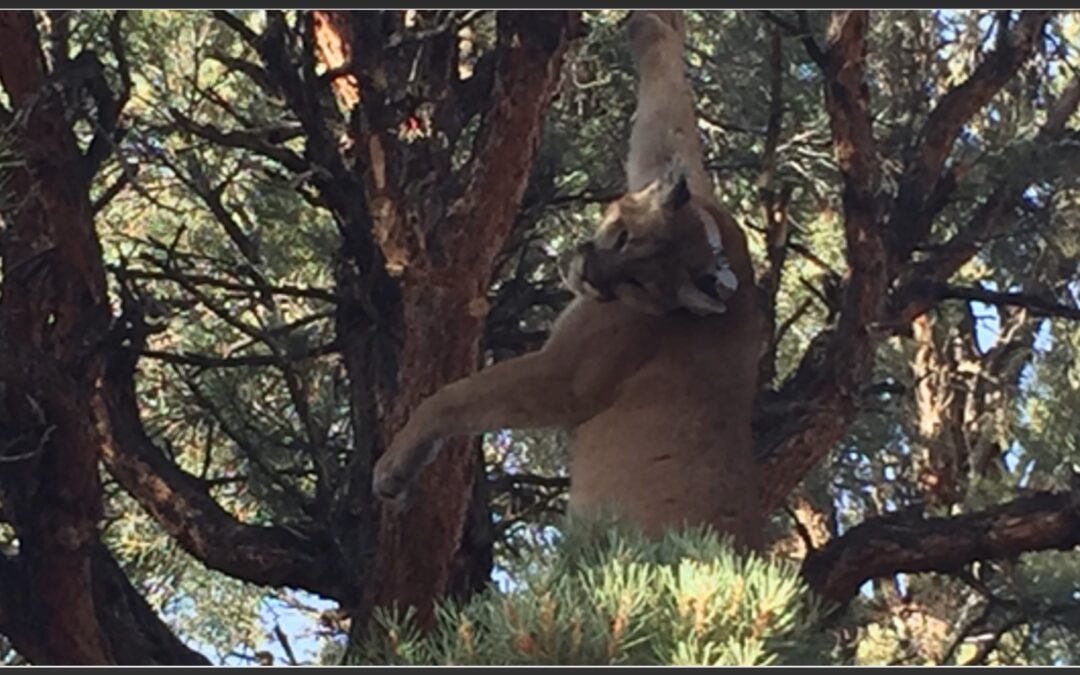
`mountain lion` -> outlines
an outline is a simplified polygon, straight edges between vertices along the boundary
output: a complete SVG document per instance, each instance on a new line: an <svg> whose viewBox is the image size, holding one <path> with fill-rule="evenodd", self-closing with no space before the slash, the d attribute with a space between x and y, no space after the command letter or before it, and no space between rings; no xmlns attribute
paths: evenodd
<svg viewBox="0 0 1080 675"><path fill-rule="evenodd" d="M399 497L448 436L511 428L561 427L571 431L570 508L574 513L612 507L650 534L681 524L710 524L747 547L760 548L763 537L750 425L763 332L745 235L713 197L696 128L693 97L682 66L684 29L680 12L637 11L632 15L627 28L639 73L638 101L628 157L628 193L611 205L593 240L582 246L568 266L567 283L580 292L556 322L545 345L538 351L491 366L440 389L420 404L375 466L374 489L385 500ZM715 273L723 286L723 312L667 311L680 287L696 281L701 273ZM725 259L714 266L720 248Z"/></svg>

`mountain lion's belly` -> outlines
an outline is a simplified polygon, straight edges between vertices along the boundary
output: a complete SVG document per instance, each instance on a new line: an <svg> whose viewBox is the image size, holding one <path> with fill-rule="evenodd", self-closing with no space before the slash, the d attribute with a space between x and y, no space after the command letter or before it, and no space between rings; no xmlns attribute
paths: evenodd
<svg viewBox="0 0 1080 675"><path fill-rule="evenodd" d="M655 536L666 526L709 524L753 547L760 545L762 530L749 420L749 405L742 412L731 407L739 404L721 387L687 385L686 378L656 368L640 372L624 389L613 406L575 429L572 435L570 510L579 513L599 508L614 508Z"/></svg>

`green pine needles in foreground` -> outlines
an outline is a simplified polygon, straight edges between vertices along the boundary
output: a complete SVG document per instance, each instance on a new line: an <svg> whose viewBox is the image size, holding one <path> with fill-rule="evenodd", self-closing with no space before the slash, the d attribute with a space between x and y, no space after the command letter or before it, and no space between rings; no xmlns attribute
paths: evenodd
<svg viewBox="0 0 1080 675"><path fill-rule="evenodd" d="M670 532L657 542L608 520L570 522L550 559L530 561L520 583L508 593L491 589L462 606L447 604L438 609L436 627L425 636L412 621L412 612L376 612L366 643L359 651L365 663L402 665L447 664L502 665L581 664L708 665L818 664L827 658L828 641L820 627L823 610L791 564L737 553L711 529L700 528Z"/></svg>

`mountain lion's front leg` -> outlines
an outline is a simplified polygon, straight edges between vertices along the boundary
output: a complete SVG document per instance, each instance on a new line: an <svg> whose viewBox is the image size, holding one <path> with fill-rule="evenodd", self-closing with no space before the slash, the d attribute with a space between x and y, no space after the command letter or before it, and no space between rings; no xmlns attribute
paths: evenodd
<svg viewBox="0 0 1080 675"><path fill-rule="evenodd" d="M589 418L608 405L619 382L635 369L648 348L646 338L627 346L613 345L605 330L582 333L572 327L539 351L493 365L473 375L444 386L420 404L374 467L373 489L382 499L395 499L403 493L408 485L437 454L441 440L449 436L515 428L572 427Z"/></svg>
<svg viewBox="0 0 1080 675"><path fill-rule="evenodd" d="M423 401L415 410L404 427L397 433L388 449L374 466L374 487L377 494L384 499L392 499L398 496L421 470L434 459L444 438L451 435L477 433L499 428L545 426L562 423L572 416L572 398L570 394L570 384L560 371L545 365L544 352L538 352L494 365L476 374L445 386Z"/></svg>

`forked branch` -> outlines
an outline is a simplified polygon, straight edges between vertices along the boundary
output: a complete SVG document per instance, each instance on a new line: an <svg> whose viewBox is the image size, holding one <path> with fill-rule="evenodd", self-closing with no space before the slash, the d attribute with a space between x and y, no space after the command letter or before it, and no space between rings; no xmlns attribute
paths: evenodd
<svg viewBox="0 0 1080 675"><path fill-rule="evenodd" d="M1043 550L1068 550L1080 544L1080 494L1040 492L987 510L956 517L926 518L919 514L896 514L871 519L854 528L806 559L802 572L809 585L827 600L843 602L853 597L865 581L904 572L954 572L977 560L1015 557L1025 552Z"/></svg>

